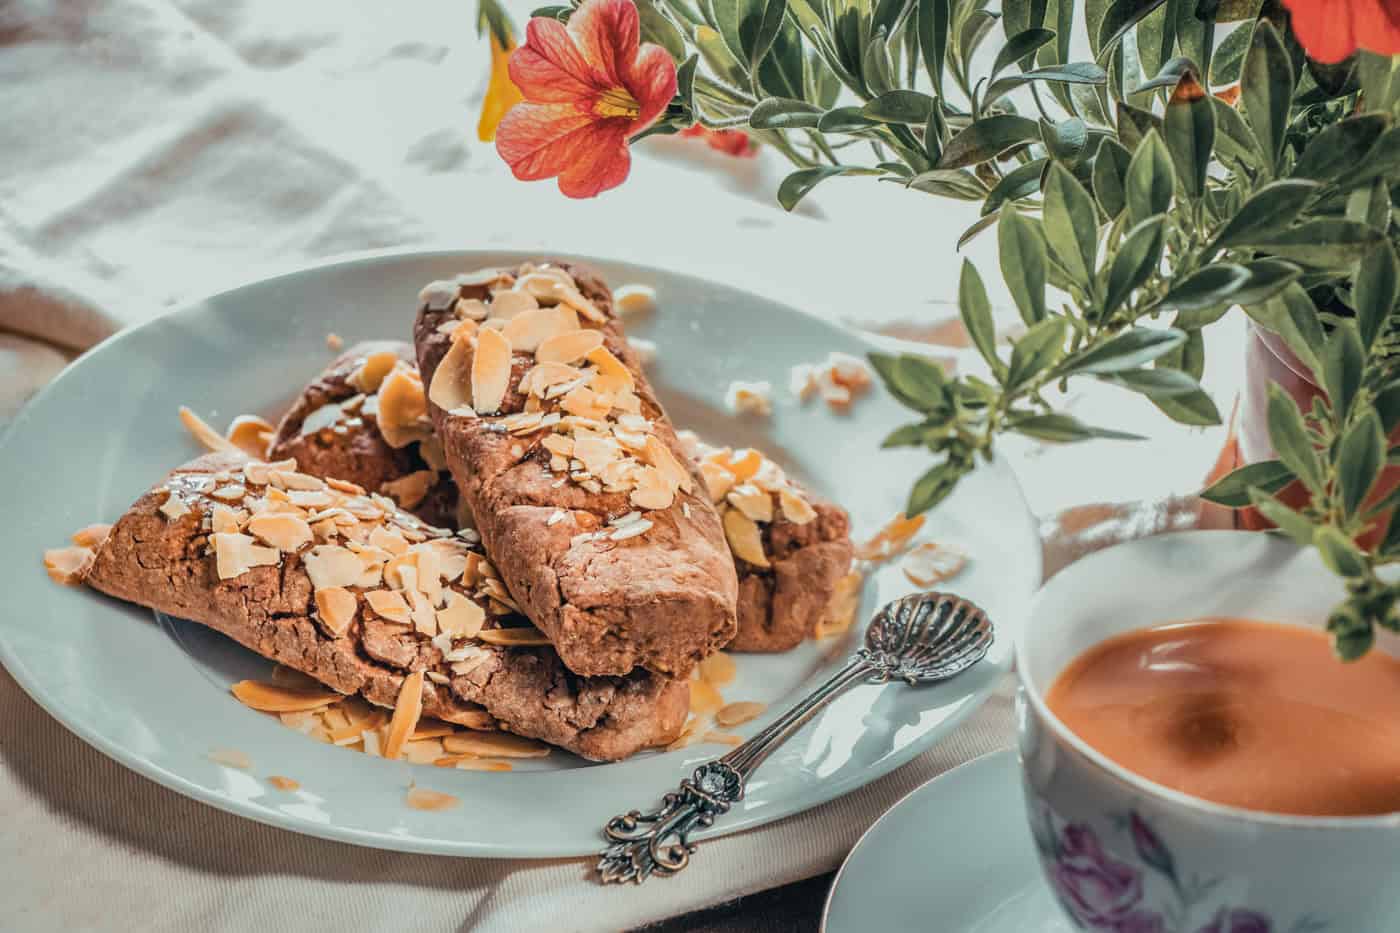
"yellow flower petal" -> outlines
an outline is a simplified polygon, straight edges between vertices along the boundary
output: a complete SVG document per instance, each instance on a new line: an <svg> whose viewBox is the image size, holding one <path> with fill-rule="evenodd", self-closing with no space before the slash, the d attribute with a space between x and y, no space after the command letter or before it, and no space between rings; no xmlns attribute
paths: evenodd
<svg viewBox="0 0 1400 933"><path fill-rule="evenodd" d="M514 42L502 47L494 33L490 36L491 58L491 71L487 91L484 98L477 129L478 139L483 142L493 142L499 124L506 112L522 100L522 94L509 77L508 65L510 56L515 48Z"/></svg>

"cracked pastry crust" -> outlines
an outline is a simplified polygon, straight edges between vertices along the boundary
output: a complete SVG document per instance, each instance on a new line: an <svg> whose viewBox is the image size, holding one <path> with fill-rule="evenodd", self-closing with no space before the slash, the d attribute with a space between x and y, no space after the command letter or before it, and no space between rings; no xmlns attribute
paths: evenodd
<svg viewBox="0 0 1400 933"><path fill-rule="evenodd" d="M429 411L457 486L514 599L549 637L567 668L584 675L620 675L637 668L684 677L701 659L731 641L736 630L737 578L717 515L684 454L617 321L608 288L595 272L562 262L528 269L564 272L592 314L580 314L582 330L597 332L611 359L627 370L622 376L647 432L663 449L649 463L670 460L681 473L671 497L660 497L658 508L639 503L638 490L573 480L579 471L569 464L564 475L557 469L559 454L544 446L547 438L561 436L548 427L520 433L517 428L532 411L521 379L541 360L507 346L509 372L494 373L503 383L473 378L474 387L490 391L494 406L482 412L456 406L448 412L429 395ZM462 367L472 367L480 340L497 347L501 341L485 337L493 295L491 274L477 273L426 288L413 332L423 382L435 387L437 370L452 349L465 356ZM640 508L644 531L623 536L608 524ZM531 274L524 267L504 273L512 280ZM470 323L471 335L454 332Z"/></svg>
<svg viewBox="0 0 1400 933"><path fill-rule="evenodd" d="M457 607L485 631L519 619L494 600L479 552L467 541L421 523L382 497L358 496L348 484L331 485L333 505L323 505L315 488L272 493L276 485L311 486L310 477L272 469L234 454L210 454L177 469L120 517L98 549L83 582L106 594L207 625L268 658L305 673L342 694L359 694L378 706L393 707L408 672L425 670L423 714L449 721L478 722L482 707L507 730L554 744L595 760L617 760L677 736L688 708L688 684L639 672L631 677L579 678L564 668L549 648L508 648L481 642L477 636L448 637L445 611ZM440 553L431 584L420 580L412 594L392 554L386 562L373 555L373 531L382 544L384 532ZM315 537L286 533L287 522L249 524L265 513L269 498L280 503L273 513L349 507L355 514L333 517L344 537L332 535L323 518L305 522ZM356 597L356 612L348 623L321 615L316 583L337 583ZM367 569L354 583L326 578L344 574L318 547L348 552L355 538ZM296 501L318 503L298 508L292 500L295 492L310 493ZM438 599L419 596L442 582ZM412 618L398 617L400 603L411 606ZM385 568L404 590L384 584ZM430 614L444 627L433 636ZM436 613L420 611L426 601L437 607ZM385 593L371 609L370 593Z"/></svg>

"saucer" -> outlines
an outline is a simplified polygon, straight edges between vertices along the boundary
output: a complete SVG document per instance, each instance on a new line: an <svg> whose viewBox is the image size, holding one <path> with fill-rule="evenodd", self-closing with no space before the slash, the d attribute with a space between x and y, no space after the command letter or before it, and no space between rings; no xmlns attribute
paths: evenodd
<svg viewBox="0 0 1400 933"><path fill-rule="evenodd" d="M1073 933L1073 927L1061 916L1053 895L1042 879L1024 812L1024 802L1016 751L1009 749L985 755L943 774L913 791L888 811L862 837L838 872L823 915L822 930L826 933L862 933L872 929L896 931L936 930L940 933Z"/></svg>

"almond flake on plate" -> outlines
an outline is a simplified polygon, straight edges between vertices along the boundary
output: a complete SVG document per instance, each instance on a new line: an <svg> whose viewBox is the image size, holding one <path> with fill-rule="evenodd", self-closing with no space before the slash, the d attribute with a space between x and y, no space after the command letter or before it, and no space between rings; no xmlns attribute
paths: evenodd
<svg viewBox="0 0 1400 933"><path fill-rule="evenodd" d="M620 315L625 316L647 313L654 311L657 306L656 292L652 287L639 284L624 284L616 289L613 294L613 302L615 311Z"/></svg>
<svg viewBox="0 0 1400 933"><path fill-rule="evenodd" d="M251 457L260 458L266 455L267 445L263 439L266 435L275 431L275 427L266 420L258 416L245 414L234 417L225 435L227 440Z"/></svg>
<svg viewBox="0 0 1400 933"><path fill-rule="evenodd" d="M263 712L280 713L301 712L322 709L343 699L341 694L322 688L298 688L244 679L232 685L231 692L245 706Z"/></svg>
<svg viewBox="0 0 1400 933"><path fill-rule="evenodd" d="M112 525L108 524L91 524L74 533L70 539L75 546L95 549L101 547L110 533Z"/></svg>
<svg viewBox="0 0 1400 933"><path fill-rule="evenodd" d="M46 571L54 581L64 585L77 585L82 583L95 560L95 552L89 548L74 546L45 551L43 559Z"/></svg>
<svg viewBox="0 0 1400 933"><path fill-rule="evenodd" d="M927 542L916 546L909 550L901 561L901 568L906 577L916 585L925 587L950 579L958 574L964 568L967 559L964 553L953 547L933 542Z"/></svg>
<svg viewBox="0 0 1400 933"><path fill-rule="evenodd" d="M253 766L251 758L246 754L238 750L225 748L213 748L206 756L215 763L242 770L251 770Z"/></svg>
<svg viewBox="0 0 1400 933"><path fill-rule="evenodd" d="M502 732L465 732L445 737L442 741L446 752L475 755L479 757L518 758L541 758L550 755L549 746L531 739Z"/></svg>
<svg viewBox="0 0 1400 933"><path fill-rule="evenodd" d="M703 741L707 743L736 747L741 744L743 740L740 736L711 730L704 733L703 737Z"/></svg>
<svg viewBox="0 0 1400 933"><path fill-rule="evenodd" d="M726 406L733 414L742 415L769 416L772 412L772 384L766 381L750 382L735 380L729 384L726 395Z"/></svg>
<svg viewBox="0 0 1400 933"><path fill-rule="evenodd" d="M461 803L460 799L453 795L417 787L413 787L408 792L405 799L407 806L413 809L432 812L438 812L448 810L456 807Z"/></svg>
<svg viewBox="0 0 1400 933"><path fill-rule="evenodd" d="M276 789L288 792L298 790L301 786L299 782L291 778L279 775L272 775L267 778L267 782Z"/></svg>
<svg viewBox="0 0 1400 933"><path fill-rule="evenodd" d="M383 757L390 759L397 759L402 751L405 743L416 727L421 714L424 672L420 670L409 674L403 680L382 750Z"/></svg>
<svg viewBox="0 0 1400 933"><path fill-rule="evenodd" d="M924 514L907 519L901 511L873 537L867 542L856 547L855 556L861 559L876 562L885 560L902 550L922 527L925 521Z"/></svg>
<svg viewBox="0 0 1400 933"><path fill-rule="evenodd" d="M691 712L697 715L709 715L723 706L723 698L717 689L709 681L701 679L691 679L689 683L691 700L690 705Z"/></svg>
<svg viewBox="0 0 1400 933"><path fill-rule="evenodd" d="M766 708L766 704L750 701L742 701L729 704L717 710L714 717L717 724L726 728L736 726L752 720L763 712Z"/></svg>
<svg viewBox="0 0 1400 933"><path fill-rule="evenodd" d="M722 651L711 654L699 662L699 669L701 677L713 686L718 687L728 684L735 678L736 666L732 656Z"/></svg>
<svg viewBox="0 0 1400 933"><path fill-rule="evenodd" d="M239 452L239 448L221 434L186 406L179 406L179 416L181 421L192 436L209 451L230 453Z"/></svg>

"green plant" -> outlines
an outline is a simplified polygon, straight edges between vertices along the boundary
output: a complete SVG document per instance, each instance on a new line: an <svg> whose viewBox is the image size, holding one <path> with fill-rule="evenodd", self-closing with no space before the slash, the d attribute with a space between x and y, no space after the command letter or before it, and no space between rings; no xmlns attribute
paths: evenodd
<svg viewBox="0 0 1400 933"><path fill-rule="evenodd" d="M1400 520L1388 520L1400 493L1371 497L1384 465L1400 461L1386 439L1400 421L1400 335L1395 212L1400 200L1400 59L1362 52L1335 66L1309 60L1288 29L1288 14L1272 0L1093 0L1007 0L999 12L979 0L637 0L644 40L662 45L678 63L678 93L662 118L641 135L675 132L698 121L712 129L743 128L796 165L776 194L789 210L816 186L839 176L870 176L915 192L981 203L981 216L959 242L995 228L1003 276L1026 328L1007 353L997 346L983 277L965 261L958 289L962 320L989 373L952 376L918 355L871 355L884 384L916 417L890 435L884 445L924 447L935 460L910 492L910 515L932 508L1010 432L1055 442L1135 435L1083 422L1055 409L1050 391L1076 379L1095 379L1143 395L1174 420L1191 425L1218 424L1221 415L1201 386L1205 329L1236 307L1281 338L1312 371L1330 399L1301 412L1281 391L1271 400L1268 425L1280 459L1244 468L1205 491L1208 498L1235 507L1254 505L1292 537L1317 549L1353 593L1331 620L1340 655L1354 658L1369 646L1376 624L1400 630L1400 588L1382 581L1382 567L1400 561ZM1311 495L1305 506L1288 507L1274 495L1296 479ZM1084 29L1093 60L1071 60L1074 30ZM572 7L549 7L535 14L567 19Z"/></svg>

